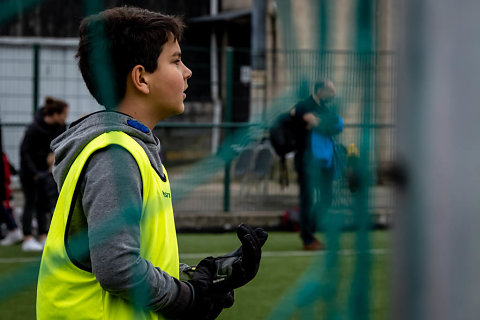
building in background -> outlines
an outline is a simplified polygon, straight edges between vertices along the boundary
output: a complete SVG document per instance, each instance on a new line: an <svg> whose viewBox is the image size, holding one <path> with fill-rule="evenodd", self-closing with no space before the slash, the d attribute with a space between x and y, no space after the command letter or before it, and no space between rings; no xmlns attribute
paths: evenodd
<svg viewBox="0 0 480 320"><path fill-rule="evenodd" d="M192 69L194 75L190 81L185 114L168 120L172 122L197 122L208 123L229 120L234 122L269 121L269 105L278 98L284 99L284 109L297 98L294 94L286 94L304 86L304 93L308 92L309 84L319 77L330 77L336 84L340 96L344 97L343 117L349 124L361 123L362 90L372 90L373 122L384 124L394 124L394 61L392 32L394 5L392 0L372 1L375 14L372 19L374 47L373 62L374 83L362 83L361 60L356 50L358 12L355 1L339 0L230 0L170 1L146 0L142 1L105 1L105 6L134 5L171 14L183 14L188 27L182 45L185 63ZM0 22L0 65L3 71L0 77L0 108L5 126L7 147L13 161L17 163L17 152L13 151L21 138L22 126L30 121L34 110L47 94L69 101L72 110L69 121L99 108L84 86L74 60L78 24L85 12L84 0L44 1L23 10L19 1L17 11L9 20ZM210 138L200 143L203 149L215 152L222 134L212 134ZM380 134L378 143L385 146L392 143L392 134ZM258 59L264 59L264 67L258 73L255 66ZM233 48L233 62L228 60L226 48ZM227 95L231 86L231 105L227 107ZM227 73L229 61L233 64L231 74ZM198 132L190 130L188 134L198 137ZM265 30L261 38L255 30ZM386 154L379 157L387 160L391 155ZM350 135L353 141L356 134L354 129Z"/></svg>

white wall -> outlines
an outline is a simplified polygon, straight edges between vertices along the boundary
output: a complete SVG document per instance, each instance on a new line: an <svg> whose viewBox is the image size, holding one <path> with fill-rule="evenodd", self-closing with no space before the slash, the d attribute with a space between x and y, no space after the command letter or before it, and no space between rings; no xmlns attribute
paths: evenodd
<svg viewBox="0 0 480 320"><path fill-rule="evenodd" d="M221 2L222 10L225 11L239 10L244 9L248 9L252 7L253 0L222 0Z"/></svg>
<svg viewBox="0 0 480 320"><path fill-rule="evenodd" d="M39 105L41 106L46 96L52 96L66 101L70 107L67 122L72 122L84 114L102 109L90 95L83 81L74 57L76 48L77 39L64 39L60 40L52 39L0 37L0 117L2 125L4 150L14 165L19 168L19 148L25 127L33 118L33 85L34 43L40 44L39 93Z"/></svg>

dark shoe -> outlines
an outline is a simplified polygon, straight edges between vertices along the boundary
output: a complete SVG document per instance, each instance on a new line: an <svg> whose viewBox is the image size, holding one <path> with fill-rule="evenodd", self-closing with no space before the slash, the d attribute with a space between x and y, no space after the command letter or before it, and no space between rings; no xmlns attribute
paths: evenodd
<svg viewBox="0 0 480 320"><path fill-rule="evenodd" d="M304 244L303 246L303 250L310 251L325 250L326 247L325 246L323 243L315 239L314 241L308 244Z"/></svg>

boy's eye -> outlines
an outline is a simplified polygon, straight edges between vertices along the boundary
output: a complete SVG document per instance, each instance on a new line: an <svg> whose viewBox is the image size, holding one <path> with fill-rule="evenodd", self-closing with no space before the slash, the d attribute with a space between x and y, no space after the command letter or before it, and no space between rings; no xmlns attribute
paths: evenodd
<svg viewBox="0 0 480 320"><path fill-rule="evenodd" d="M178 65L182 62L181 61L180 59L176 60L173 62L177 65Z"/></svg>

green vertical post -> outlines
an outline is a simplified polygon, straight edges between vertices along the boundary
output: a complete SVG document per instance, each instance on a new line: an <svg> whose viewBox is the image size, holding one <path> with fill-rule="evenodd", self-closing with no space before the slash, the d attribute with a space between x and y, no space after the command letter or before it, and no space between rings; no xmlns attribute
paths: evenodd
<svg viewBox="0 0 480 320"><path fill-rule="evenodd" d="M360 185L354 199L356 213L357 225L355 245L355 249L358 254L353 275L352 284L350 295L350 315L351 319L366 320L371 319L370 313L371 301L371 293L370 288L371 282L371 258L369 254L365 254L370 250L369 233L370 227L369 200L369 191L371 175L369 167L370 162L371 138L371 125L373 105L372 100L373 64L371 52L374 51L373 26L372 22L375 16L373 10L373 0L357 0L357 16L356 51L359 56L359 66L361 74L359 78L360 84L364 86L363 93L363 99L361 108L362 112L362 123L364 126L361 132L360 149L360 164L363 169Z"/></svg>
<svg viewBox="0 0 480 320"><path fill-rule="evenodd" d="M226 50L226 90L225 113L225 122L232 122L232 113L233 91L233 47L227 47Z"/></svg>
<svg viewBox="0 0 480 320"><path fill-rule="evenodd" d="M233 91L233 48L227 46L226 51L226 86L225 95L226 93L225 102L225 121L229 124L232 120L232 113ZM230 212L230 182L231 156L227 155L225 158L224 190L224 212ZM227 145L230 139L231 133L231 129L227 127L226 130L226 136L224 145Z"/></svg>
<svg viewBox="0 0 480 320"><path fill-rule="evenodd" d="M38 108L39 102L39 92L40 70L40 46L39 44L35 44L33 48L33 75L32 79L33 83L33 100L32 98L33 104L33 114L35 114Z"/></svg>

